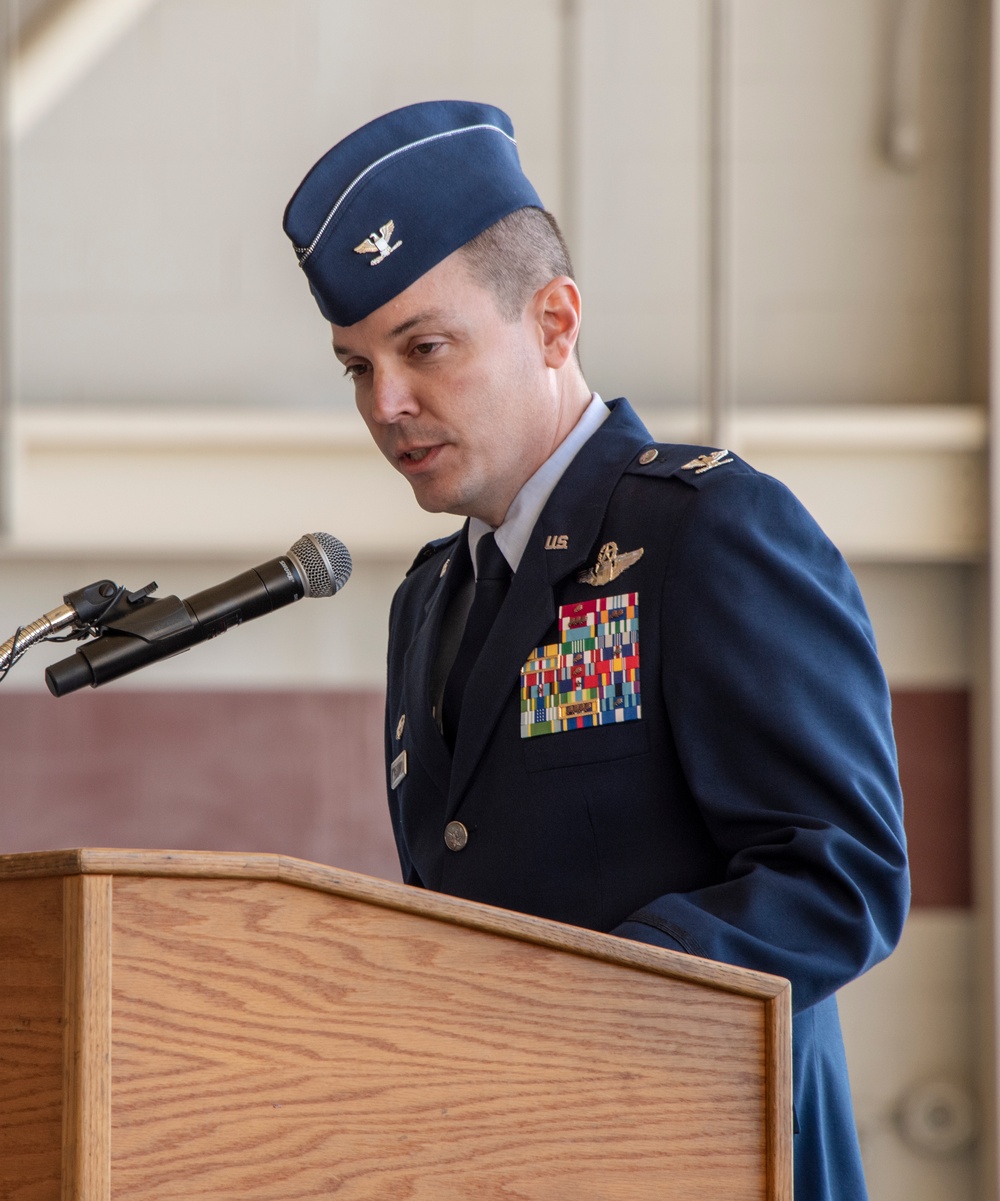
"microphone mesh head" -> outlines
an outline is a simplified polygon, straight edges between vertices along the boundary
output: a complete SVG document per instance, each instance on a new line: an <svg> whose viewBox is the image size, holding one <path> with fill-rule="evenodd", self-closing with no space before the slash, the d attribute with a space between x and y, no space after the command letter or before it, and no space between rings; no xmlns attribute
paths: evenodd
<svg viewBox="0 0 1000 1201"><path fill-rule="evenodd" d="M293 544L288 553L301 567L305 582L305 595L311 597L328 597L336 593L349 579L352 569L352 561L349 551L338 539L327 533L316 532L304 535Z"/></svg>

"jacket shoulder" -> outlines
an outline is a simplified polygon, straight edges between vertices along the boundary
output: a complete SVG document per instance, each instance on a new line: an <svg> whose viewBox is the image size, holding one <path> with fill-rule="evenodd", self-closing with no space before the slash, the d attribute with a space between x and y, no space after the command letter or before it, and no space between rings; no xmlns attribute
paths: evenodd
<svg viewBox="0 0 1000 1201"><path fill-rule="evenodd" d="M695 489L700 490L734 474L757 476L761 474L738 456L725 449L695 445L668 443L651 443L636 456L626 469L625 474L664 479L674 479Z"/></svg>
<svg viewBox="0 0 1000 1201"><path fill-rule="evenodd" d="M409 576L416 570L443 554L451 554L462 531L458 530L450 535L432 541L424 545L418 553L407 571L405 576Z"/></svg>

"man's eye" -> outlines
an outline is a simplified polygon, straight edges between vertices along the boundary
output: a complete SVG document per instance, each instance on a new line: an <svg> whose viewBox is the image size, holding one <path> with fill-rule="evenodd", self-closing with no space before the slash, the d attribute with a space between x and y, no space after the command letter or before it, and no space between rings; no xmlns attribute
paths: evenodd
<svg viewBox="0 0 1000 1201"><path fill-rule="evenodd" d="M361 363L354 363L345 365L344 375L352 379L357 379L364 375L367 371L367 364Z"/></svg>
<svg viewBox="0 0 1000 1201"><path fill-rule="evenodd" d="M417 343L413 348L413 353L420 356L427 356L431 354L437 349L440 344L435 342Z"/></svg>

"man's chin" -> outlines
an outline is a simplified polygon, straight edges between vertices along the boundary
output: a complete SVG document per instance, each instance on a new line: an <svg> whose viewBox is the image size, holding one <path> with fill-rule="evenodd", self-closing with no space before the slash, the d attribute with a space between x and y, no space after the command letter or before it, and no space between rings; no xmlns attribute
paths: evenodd
<svg viewBox="0 0 1000 1201"><path fill-rule="evenodd" d="M409 481L416 501L419 507L428 513L450 513L464 518L467 514L463 509L461 501L457 496L445 494L431 486L423 484L419 479L410 479Z"/></svg>

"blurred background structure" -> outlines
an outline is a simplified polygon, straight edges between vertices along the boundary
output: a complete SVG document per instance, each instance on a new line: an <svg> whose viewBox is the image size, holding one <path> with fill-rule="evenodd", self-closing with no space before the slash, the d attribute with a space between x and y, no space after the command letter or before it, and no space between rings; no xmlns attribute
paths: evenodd
<svg viewBox="0 0 1000 1201"><path fill-rule="evenodd" d="M455 524L417 511L408 489L370 446L280 223L284 205L307 168L336 140L379 112L419 99L462 97L494 102L512 114L525 169L568 233L585 299L583 363L589 383L607 398L627 394L659 438L727 445L790 484L848 556L868 601L892 690L914 870L914 908L899 952L841 995L859 1126L873 1201L998 1198L997 1167L997 766L989 754L999 663L991 636L990 513L1000 489L989 485L991 235L1000 207L990 176L994 41L990 0L348 0L0 0L7 51L0 237L0 640L59 603L64 593L102 577L185 596L283 552L304 530L329 530L352 549L355 575L337 599L303 603L109 687L56 700L43 690L42 669L66 650L36 647L0 687L0 852L84 845L273 850L396 878L382 774L381 699L388 600L420 544Z"/></svg>

